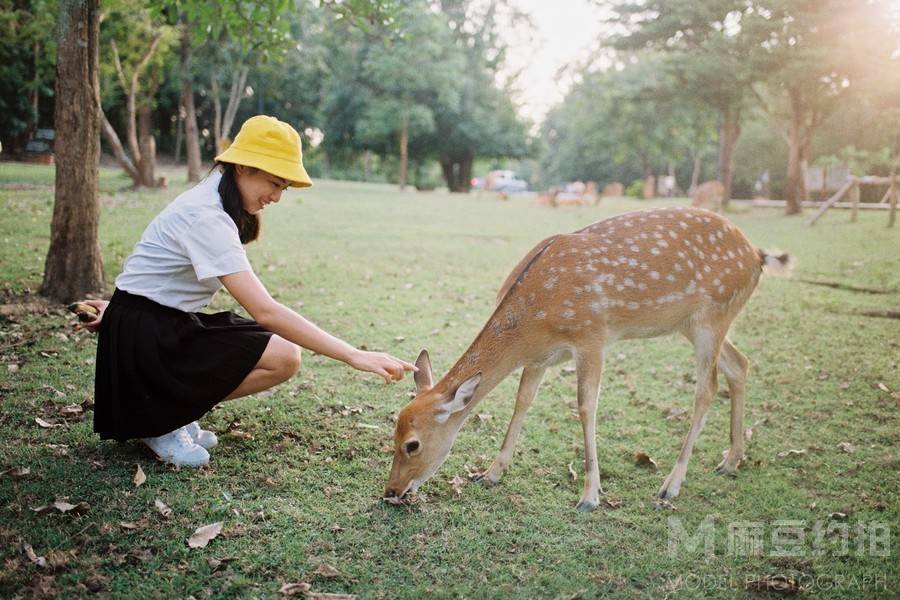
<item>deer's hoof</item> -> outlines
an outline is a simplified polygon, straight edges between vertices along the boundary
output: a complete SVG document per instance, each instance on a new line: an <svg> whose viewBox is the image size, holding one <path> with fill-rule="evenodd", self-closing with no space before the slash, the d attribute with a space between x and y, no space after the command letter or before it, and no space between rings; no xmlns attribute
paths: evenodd
<svg viewBox="0 0 900 600"><path fill-rule="evenodd" d="M714 470L714 473L718 475L733 477L737 477L738 464L730 464L726 461L722 461Z"/></svg>
<svg viewBox="0 0 900 600"><path fill-rule="evenodd" d="M496 486L499 482L500 478L501 477L492 475L487 470L486 472L476 475L473 480L488 488Z"/></svg>
<svg viewBox="0 0 900 600"><path fill-rule="evenodd" d="M599 502L598 500L591 500L581 499L576 506L576 510L583 512L591 512L597 509Z"/></svg>

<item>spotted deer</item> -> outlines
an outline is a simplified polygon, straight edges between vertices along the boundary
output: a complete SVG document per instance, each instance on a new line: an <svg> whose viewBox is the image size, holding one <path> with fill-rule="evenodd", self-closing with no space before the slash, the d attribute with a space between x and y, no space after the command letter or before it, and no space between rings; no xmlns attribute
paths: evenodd
<svg viewBox="0 0 900 600"><path fill-rule="evenodd" d="M725 194L725 189L723 184L717 180L711 180L698 185L692 196L692 207L706 208L715 212L721 212L722 205Z"/></svg>
<svg viewBox="0 0 900 600"><path fill-rule="evenodd" d="M681 207L641 210L609 218L569 234L554 235L538 243L509 274L499 292L495 310L470 346L440 381L434 384L428 352L423 350L417 361L416 397L399 412L394 435L394 458L384 498L394 502L416 491L443 464L465 419L484 396L516 369L523 367L513 415L499 454L480 479L486 484L496 484L511 462L525 415L548 367L574 357L576 366L578 407L584 438L584 487L577 509L596 509L601 491L596 444L596 416L599 386L606 348L617 340L681 333L693 343L696 362L696 384L693 418L677 460L658 492L660 498L676 497L684 481L688 462L716 389L717 370L723 371L729 386L731 409L731 448L716 469L717 473L734 474L743 456L743 409L748 361L726 337L730 325L753 292L764 266L788 268L788 255L777 256L757 248L727 219L704 209Z"/></svg>

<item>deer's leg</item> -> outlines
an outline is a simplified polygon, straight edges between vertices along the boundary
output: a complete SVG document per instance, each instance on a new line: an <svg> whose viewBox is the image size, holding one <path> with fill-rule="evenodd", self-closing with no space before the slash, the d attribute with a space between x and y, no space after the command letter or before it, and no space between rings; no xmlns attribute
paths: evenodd
<svg viewBox="0 0 900 600"><path fill-rule="evenodd" d="M599 496L602 492L600 482L596 440L596 417L599 388L602 374L603 360L603 353L602 348L592 349L588 352L579 352L576 356L578 385L577 392L578 408L584 436L584 466L585 476L583 493L576 507L580 511L594 511L599 504Z"/></svg>
<svg viewBox="0 0 900 600"><path fill-rule="evenodd" d="M722 348L718 361L718 367L724 374L728 382L731 407L731 415L730 428L731 444L727 455L714 471L720 474L734 474L743 458L744 454L743 420L746 377L749 363L746 357L726 338L723 343Z"/></svg>
<svg viewBox="0 0 900 600"><path fill-rule="evenodd" d="M720 334L713 328L702 328L693 332L691 338L695 347L696 370L696 384L694 410L690 429L683 443L682 449L674 467L658 491L658 497L665 499L677 496L685 477L688 463L696 440L705 423L709 406L716 389L717 377L716 365L724 337L724 331Z"/></svg>
<svg viewBox="0 0 900 600"><path fill-rule="evenodd" d="M534 398L547 368L543 366L538 367L526 366L523 370L517 394L514 412L499 454L491 465L478 479L488 486L496 484L513 459L516 444L522 428L525 416Z"/></svg>

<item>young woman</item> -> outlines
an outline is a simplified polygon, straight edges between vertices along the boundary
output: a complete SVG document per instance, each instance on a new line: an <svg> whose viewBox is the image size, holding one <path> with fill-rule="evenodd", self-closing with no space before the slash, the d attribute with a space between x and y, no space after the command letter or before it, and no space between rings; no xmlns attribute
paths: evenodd
<svg viewBox="0 0 900 600"><path fill-rule="evenodd" d="M140 439L163 460L178 465L202 466L209 462L208 450L218 443L214 434L200 429L197 420L219 402L265 390L292 377L300 368L301 346L396 382L415 366L385 353L361 351L325 331L273 299L253 272L243 246L259 236L259 214L270 204L277 203L286 187L308 187L312 183L303 166L300 136L291 126L272 117L258 115L246 121L230 147L216 158L216 167L205 180L179 196L149 224L117 278L115 292L109 302L87 301L100 311L100 318L87 326L99 334L96 365L94 430L104 439ZM222 286L246 309L253 321L228 312L200 313Z"/></svg>

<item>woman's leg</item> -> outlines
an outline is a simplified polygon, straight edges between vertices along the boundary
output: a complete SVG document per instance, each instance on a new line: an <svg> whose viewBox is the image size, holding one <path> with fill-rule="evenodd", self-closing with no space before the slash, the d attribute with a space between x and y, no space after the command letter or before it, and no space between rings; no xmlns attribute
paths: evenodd
<svg viewBox="0 0 900 600"><path fill-rule="evenodd" d="M273 333L260 359L254 368L234 391L226 397L226 400L234 399L268 389L287 380L299 371L301 363L301 354L300 347Z"/></svg>

